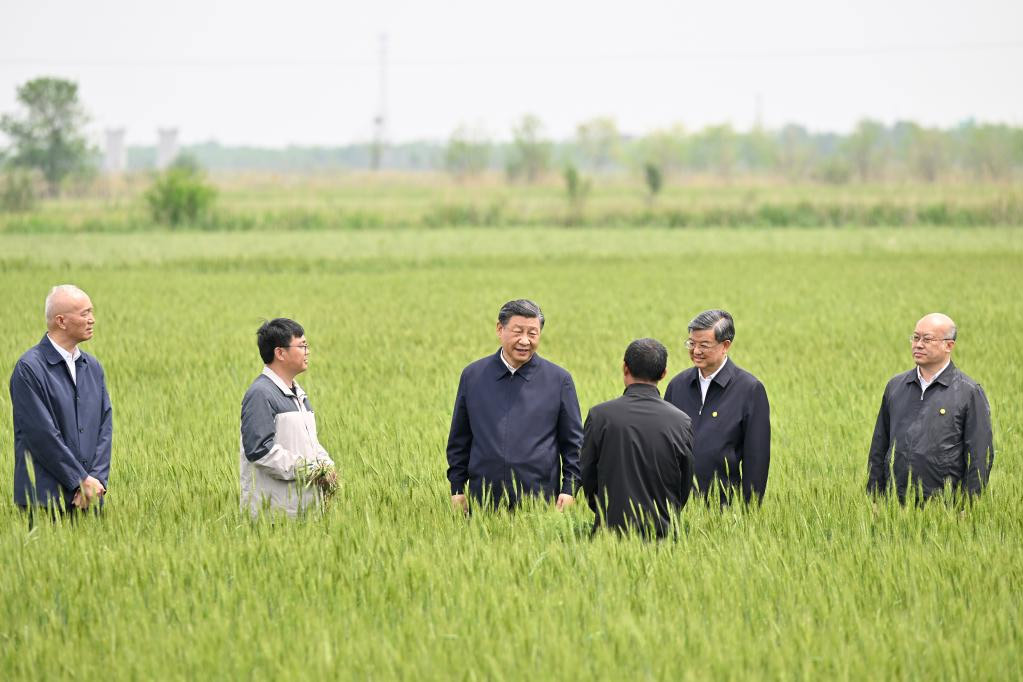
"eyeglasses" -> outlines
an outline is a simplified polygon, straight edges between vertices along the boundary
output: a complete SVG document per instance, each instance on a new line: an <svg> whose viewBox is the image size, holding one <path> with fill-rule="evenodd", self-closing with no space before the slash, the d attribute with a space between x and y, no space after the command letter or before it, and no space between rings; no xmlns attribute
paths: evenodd
<svg viewBox="0 0 1023 682"><path fill-rule="evenodd" d="M304 353L308 355L310 351L310 346L307 344L302 344L300 345L292 345L282 347L284 348L298 348L303 349Z"/></svg>
<svg viewBox="0 0 1023 682"><path fill-rule="evenodd" d="M944 337L940 338L931 336L929 335L921 336L917 334L912 334L909 338L910 342L914 344L921 342L924 344L929 345L938 341L953 340L951 337Z"/></svg>
<svg viewBox="0 0 1023 682"><path fill-rule="evenodd" d="M706 351L719 345L724 342L717 342L712 344L707 342L696 343L691 339L687 339L684 343L685 347L689 350L693 350L697 348L703 351Z"/></svg>

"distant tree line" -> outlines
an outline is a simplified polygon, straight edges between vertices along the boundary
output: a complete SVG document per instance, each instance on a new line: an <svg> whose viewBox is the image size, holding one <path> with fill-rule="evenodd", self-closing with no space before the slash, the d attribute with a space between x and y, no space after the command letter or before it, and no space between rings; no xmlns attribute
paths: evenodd
<svg viewBox="0 0 1023 682"><path fill-rule="evenodd" d="M487 173L502 172L509 181L527 183L563 173L569 165L589 175L633 174L658 180L704 174L726 181L746 176L768 176L793 182L866 183L905 180L933 182L948 178L1002 181L1016 177L1023 169L1023 127L968 121L949 129L931 128L904 120L889 126L871 119L861 120L851 133L815 132L794 123L778 128L740 131L725 123L691 131L679 125L636 136L621 133L612 118L596 118L579 125L572 140L555 140L546 135L540 118L527 114L512 127L510 140L498 141L479 130L461 124L444 143L425 141L388 145L383 154L381 168L400 171L443 170L463 181ZM335 147L289 147L281 149L224 146L211 142L183 149L209 170L315 171L369 169L373 150L369 143ZM129 147L128 169L150 169L156 161L154 147Z"/></svg>
<svg viewBox="0 0 1023 682"><path fill-rule="evenodd" d="M483 131L459 125L446 141L423 141L390 145L383 148L380 167L386 170L445 170L461 181L486 173L501 172L512 182L532 183L546 177L562 176L570 187L585 188L585 175L629 173L644 179L652 199L666 179L697 175L714 176L726 182L738 177L767 176L795 182L866 183L913 179L931 183L946 178L1002 181L1017 177L1023 168L1023 128L968 120L950 129L930 128L905 120L889 126L872 119L861 120L850 133L814 132L794 123L775 129L740 131L725 123L691 131L679 124L638 137L621 133L612 117L599 117L581 123L570 140L551 140L538 116L528 114L513 123L509 138L498 141ZM93 175L101 162L100 152L87 144L84 127L89 119L78 98L77 83L43 76L23 84L16 92L21 111L0 114L0 130L11 144L0 148L0 165L6 167L0 189L5 205L14 206L30 203L34 178L39 178L50 196L56 196L67 179ZM182 148L198 167L213 170L248 170L284 172L366 169L374 166L375 147L369 143L335 147L292 146L287 148L229 147L210 142ZM127 170L152 170L156 161L155 147L128 147Z"/></svg>

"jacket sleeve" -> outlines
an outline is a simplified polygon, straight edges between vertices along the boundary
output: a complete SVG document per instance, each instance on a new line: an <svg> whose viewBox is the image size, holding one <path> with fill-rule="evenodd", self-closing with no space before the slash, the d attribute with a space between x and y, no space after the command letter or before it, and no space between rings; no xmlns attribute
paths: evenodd
<svg viewBox="0 0 1023 682"><path fill-rule="evenodd" d="M687 503L694 485L694 461L692 447L693 440L692 427L691 423L684 425L684 439L682 448L680 452L680 460L679 464L682 475L681 482L682 487L679 493L679 499L682 507Z"/></svg>
<svg viewBox="0 0 1023 682"><path fill-rule="evenodd" d="M971 392L964 427L964 454L966 458L965 487L970 494L978 495L987 484L994 459L994 451L990 407L982 388L978 385L976 390Z"/></svg>
<svg viewBox="0 0 1023 682"><path fill-rule="evenodd" d="M101 482L104 488L108 487L108 482L111 462L112 444L112 407L105 381L105 377L101 373L100 385L102 396L101 418L94 462L89 474Z"/></svg>
<svg viewBox="0 0 1023 682"><path fill-rule="evenodd" d="M591 410L588 414L583 429L583 442L580 455L581 475L581 486L587 501L592 511L599 516L598 499L598 470L599 456L602 443L603 429L596 424Z"/></svg>
<svg viewBox="0 0 1023 682"><path fill-rule="evenodd" d="M580 481L579 453L583 442L583 434L581 413L575 388L571 376L567 376L562 380L561 391L561 402L558 421L558 442L562 468L562 479L561 494L574 495Z"/></svg>
<svg viewBox="0 0 1023 682"><path fill-rule="evenodd" d="M10 388L14 428L23 435L24 449L35 466L40 466L56 479L68 491L75 491L88 474L65 443L47 405L42 384L28 366L19 361L12 376Z"/></svg>
<svg viewBox="0 0 1023 682"><path fill-rule="evenodd" d="M266 474L273 478L286 481L296 480L296 466L305 463L305 459L275 443L275 415L269 402L257 392L246 394L242 404L241 423L242 446L246 458Z"/></svg>
<svg viewBox="0 0 1023 682"><path fill-rule="evenodd" d="M770 461L771 440L770 409L768 398L763 384L757 381L752 390L747 408L746 422L743 437L742 482L744 501L748 503L755 498L757 502L761 501L766 492Z"/></svg>
<svg viewBox="0 0 1023 682"><path fill-rule="evenodd" d="M447 457L448 465L447 474L452 495L464 494L466 484L469 478L469 462L473 436L468 412L466 395L468 380L465 369L463 370L459 382L454 405L447 446Z"/></svg>
<svg viewBox="0 0 1023 682"><path fill-rule="evenodd" d="M890 433L889 390L887 386L882 397L881 405L878 413L868 456L868 479L866 488L868 493L878 494L886 492L889 484L889 457L891 448Z"/></svg>

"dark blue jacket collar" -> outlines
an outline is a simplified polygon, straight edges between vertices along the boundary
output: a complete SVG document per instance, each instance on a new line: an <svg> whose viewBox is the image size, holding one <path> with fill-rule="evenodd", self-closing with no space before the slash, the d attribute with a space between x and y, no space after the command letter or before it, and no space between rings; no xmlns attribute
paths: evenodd
<svg viewBox="0 0 1023 682"><path fill-rule="evenodd" d="M521 366L516 370L515 375L519 376L528 381L537 370L542 360L535 352L530 360ZM492 372L494 380L498 380L506 376L511 375L501 356L501 349L499 349L492 357Z"/></svg>
<svg viewBox="0 0 1023 682"><path fill-rule="evenodd" d="M63 363L64 359L53 346L53 344L45 332L38 345L41 353L48 363L52 365ZM79 348L80 353L78 361L87 362L87 354Z"/></svg>

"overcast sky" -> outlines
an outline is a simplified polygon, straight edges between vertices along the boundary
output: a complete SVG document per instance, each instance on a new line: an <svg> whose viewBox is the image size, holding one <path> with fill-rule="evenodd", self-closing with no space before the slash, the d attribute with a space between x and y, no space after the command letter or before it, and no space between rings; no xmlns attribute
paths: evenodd
<svg viewBox="0 0 1023 682"><path fill-rule="evenodd" d="M581 121L598 116L613 116L622 132L638 134L680 123L690 129L724 121L747 130L759 114L768 128L795 121L815 130L845 131L866 115L890 123L900 118L949 127L967 118L1023 125L1023 0L861 0L845 3L817 0L705 2L555 0L399 2L190 0L154 3L131 0L5 0L0 19L0 113L15 110L15 87L40 74L77 80L97 142L104 128L125 127L129 144L153 144L159 127L177 127L184 143L215 139L221 143L278 146L290 144L333 145L370 140L379 100L379 36L387 35L386 116L389 140L444 139L461 123L507 138L511 123L525 113L538 114L554 137L569 137Z"/></svg>

